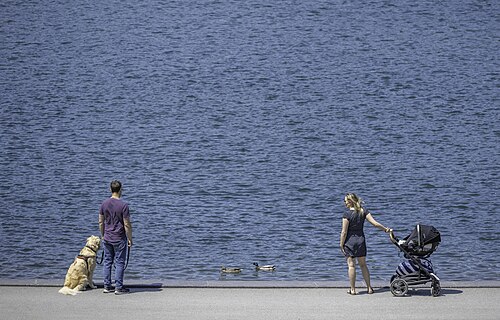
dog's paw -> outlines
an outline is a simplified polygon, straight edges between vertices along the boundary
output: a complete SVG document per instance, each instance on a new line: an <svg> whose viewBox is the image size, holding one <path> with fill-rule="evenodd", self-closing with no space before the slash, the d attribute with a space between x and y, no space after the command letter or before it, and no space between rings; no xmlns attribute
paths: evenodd
<svg viewBox="0 0 500 320"><path fill-rule="evenodd" d="M89 287L92 289L97 289L98 287L93 283L88 285L90 286Z"/></svg>

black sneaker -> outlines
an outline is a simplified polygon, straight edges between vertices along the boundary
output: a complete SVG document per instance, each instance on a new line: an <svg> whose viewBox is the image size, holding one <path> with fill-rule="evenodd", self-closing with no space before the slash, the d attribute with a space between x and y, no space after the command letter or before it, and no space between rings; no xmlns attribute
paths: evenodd
<svg viewBox="0 0 500 320"><path fill-rule="evenodd" d="M122 287L123 288L116 288L115 291L115 295L119 295L126 294L130 293L130 290L126 288Z"/></svg>
<svg viewBox="0 0 500 320"><path fill-rule="evenodd" d="M103 292L104 293L111 293L115 290L111 287L104 287Z"/></svg>

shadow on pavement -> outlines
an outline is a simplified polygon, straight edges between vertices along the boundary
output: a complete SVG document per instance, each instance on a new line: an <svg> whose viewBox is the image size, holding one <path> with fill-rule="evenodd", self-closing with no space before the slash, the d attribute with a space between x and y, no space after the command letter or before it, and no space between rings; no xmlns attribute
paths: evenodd
<svg viewBox="0 0 500 320"><path fill-rule="evenodd" d="M151 284L136 284L128 286L126 287L130 289L131 294L135 293L144 292L161 292L162 290L163 283L153 283Z"/></svg>
<svg viewBox="0 0 500 320"><path fill-rule="evenodd" d="M161 292L162 290L162 288L146 287L131 287L130 290L130 294L146 292Z"/></svg>
<svg viewBox="0 0 500 320"><path fill-rule="evenodd" d="M430 288L429 289L423 288L413 288L408 291L407 297L416 296L427 296L432 297L432 294ZM451 289L443 288L442 287L440 296L452 295L461 294L463 293L463 291L458 289Z"/></svg>

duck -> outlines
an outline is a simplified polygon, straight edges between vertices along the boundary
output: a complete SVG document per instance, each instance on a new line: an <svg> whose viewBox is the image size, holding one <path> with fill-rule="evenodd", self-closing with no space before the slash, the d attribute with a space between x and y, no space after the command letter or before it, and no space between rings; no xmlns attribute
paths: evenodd
<svg viewBox="0 0 500 320"><path fill-rule="evenodd" d="M220 268L221 273L240 273L242 269L240 268L231 268L223 266L221 266L221 270Z"/></svg>
<svg viewBox="0 0 500 320"><path fill-rule="evenodd" d="M273 265L269 265L259 266L258 263L254 262L253 265L254 265L256 270L258 271L262 270L263 271L275 271L276 267Z"/></svg>

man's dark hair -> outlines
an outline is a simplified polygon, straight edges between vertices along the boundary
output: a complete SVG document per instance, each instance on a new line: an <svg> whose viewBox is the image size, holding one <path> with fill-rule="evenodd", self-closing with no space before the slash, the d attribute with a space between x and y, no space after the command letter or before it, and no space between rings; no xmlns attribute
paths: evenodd
<svg viewBox="0 0 500 320"><path fill-rule="evenodd" d="M116 180L113 180L110 185L111 191L113 193L118 193L121 189L122 186L120 181Z"/></svg>

